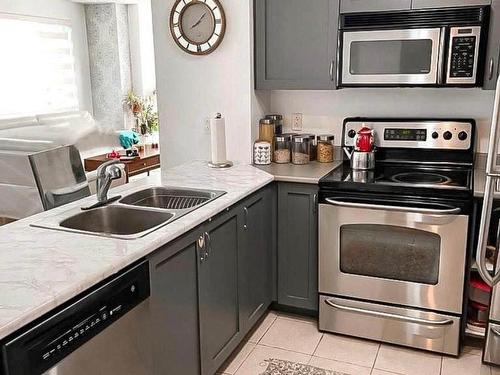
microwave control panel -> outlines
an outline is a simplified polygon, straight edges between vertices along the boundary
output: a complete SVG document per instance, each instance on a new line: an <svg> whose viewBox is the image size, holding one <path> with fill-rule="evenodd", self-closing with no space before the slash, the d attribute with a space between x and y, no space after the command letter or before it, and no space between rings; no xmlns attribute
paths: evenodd
<svg viewBox="0 0 500 375"><path fill-rule="evenodd" d="M478 59L480 34L481 29L478 25L477 27L455 27L450 29L450 38L448 66L447 83L464 84L475 84L476 80Z"/></svg>

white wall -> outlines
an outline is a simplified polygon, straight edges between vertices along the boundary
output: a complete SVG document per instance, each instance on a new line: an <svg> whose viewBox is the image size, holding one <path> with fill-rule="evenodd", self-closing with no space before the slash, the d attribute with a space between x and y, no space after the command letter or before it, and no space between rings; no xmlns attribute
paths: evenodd
<svg viewBox="0 0 500 375"><path fill-rule="evenodd" d="M253 33L252 29L253 13L252 0L227 0L223 2L227 20L226 36L217 50L206 56L191 56L180 50L171 37L168 23L170 12L175 0L153 0L152 4L155 45L156 69L160 123L160 140L162 151L162 166L170 166L197 159L208 160L210 148L209 134L204 128L205 119L220 111L226 119L227 149L229 160L251 162L252 122L265 111L266 95L255 94L253 88Z"/></svg>
<svg viewBox="0 0 500 375"><path fill-rule="evenodd" d="M448 89L444 88L434 89L416 88L406 89L389 88L385 89L345 89L334 91L272 91L270 108L272 112L281 113L285 116L285 127L289 129L291 113L303 113L304 131L316 133L334 133L336 138L335 142L340 146L343 118L358 116L375 117L414 117L471 118L476 119L478 126L478 141L475 148L479 152L487 152L489 131L493 107L494 92L477 89Z"/></svg>
<svg viewBox="0 0 500 375"><path fill-rule="evenodd" d="M72 26L76 75L78 95L80 110L88 111L92 113L92 106L89 65L89 57L88 52L84 8L82 4L73 3L68 0L0 0L0 12L11 13L30 16L41 17L69 20Z"/></svg>

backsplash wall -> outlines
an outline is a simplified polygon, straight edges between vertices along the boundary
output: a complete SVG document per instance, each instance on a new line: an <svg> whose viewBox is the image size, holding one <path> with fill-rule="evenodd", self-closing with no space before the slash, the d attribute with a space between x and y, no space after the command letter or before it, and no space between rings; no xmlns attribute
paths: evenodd
<svg viewBox="0 0 500 375"><path fill-rule="evenodd" d="M494 99L494 92L477 89L461 89L441 88L437 89L415 88L400 89L396 88L386 89L345 89L334 91L272 91L270 99L270 112L283 114L285 118L285 130L290 131L290 119L292 113L303 113L303 132L310 132L315 134L326 133L331 133L335 135L335 143L340 146L341 140L343 119L349 117L425 117L448 118L472 118L476 120L478 128L476 146L476 152L487 152L489 131Z"/></svg>

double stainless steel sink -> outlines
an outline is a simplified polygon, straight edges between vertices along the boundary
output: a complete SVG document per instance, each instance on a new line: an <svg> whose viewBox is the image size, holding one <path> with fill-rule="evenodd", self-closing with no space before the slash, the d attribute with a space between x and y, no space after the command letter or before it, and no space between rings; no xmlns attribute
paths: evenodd
<svg viewBox="0 0 500 375"><path fill-rule="evenodd" d="M164 226L214 200L226 193L222 191L189 189L185 188L151 187L125 196L116 203L86 211L76 208L51 218L47 218L31 224L38 227L124 239L134 239L142 237Z"/></svg>

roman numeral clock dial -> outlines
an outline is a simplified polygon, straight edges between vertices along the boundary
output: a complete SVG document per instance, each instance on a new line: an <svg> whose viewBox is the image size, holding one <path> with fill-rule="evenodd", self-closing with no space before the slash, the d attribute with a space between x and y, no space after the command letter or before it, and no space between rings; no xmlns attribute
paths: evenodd
<svg viewBox="0 0 500 375"><path fill-rule="evenodd" d="M226 27L226 20L224 11L219 0L177 0L172 9L170 17L170 29L174 40L179 47L184 51L190 54L197 55L205 55L211 53L220 45L224 36Z"/></svg>

